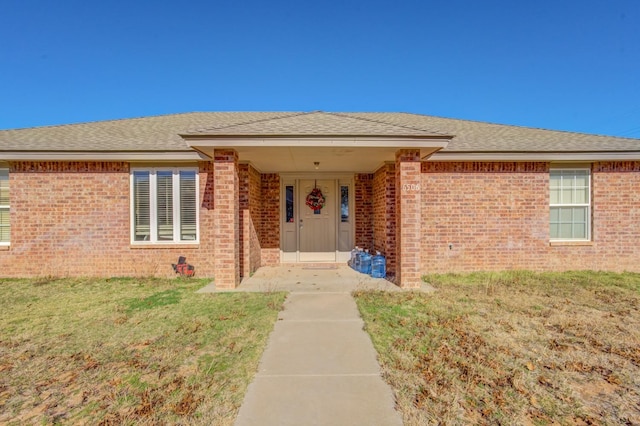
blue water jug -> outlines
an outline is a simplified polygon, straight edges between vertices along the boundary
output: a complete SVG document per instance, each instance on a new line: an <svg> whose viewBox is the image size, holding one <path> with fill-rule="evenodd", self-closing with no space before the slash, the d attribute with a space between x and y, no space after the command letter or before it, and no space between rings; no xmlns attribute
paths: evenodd
<svg viewBox="0 0 640 426"><path fill-rule="evenodd" d="M361 248L358 248L357 253L356 251L355 258L353 263L353 267L355 271L361 272L361 258L363 253Z"/></svg>
<svg viewBox="0 0 640 426"><path fill-rule="evenodd" d="M373 255L372 261L371 276L374 278L385 278L386 274L386 258L378 251L374 257Z"/></svg>
<svg viewBox="0 0 640 426"><path fill-rule="evenodd" d="M355 248L351 250L351 253L350 258L348 262L348 264L351 268L355 269L355 260L358 250L358 246L355 247Z"/></svg>
<svg viewBox="0 0 640 426"><path fill-rule="evenodd" d="M371 274L372 270L372 258L373 256L366 250L364 251L366 252L361 255L360 269L360 273L361 272L368 275Z"/></svg>

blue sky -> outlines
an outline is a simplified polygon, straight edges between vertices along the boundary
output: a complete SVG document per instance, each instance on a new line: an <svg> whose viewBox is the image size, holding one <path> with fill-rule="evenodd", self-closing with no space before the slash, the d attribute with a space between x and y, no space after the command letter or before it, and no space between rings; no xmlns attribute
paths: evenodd
<svg viewBox="0 0 640 426"><path fill-rule="evenodd" d="M1 0L0 5L0 129L28 127L195 111L399 111L525 126L640 138L640 0L543 0L333 1L277 0L193 1Z"/></svg>

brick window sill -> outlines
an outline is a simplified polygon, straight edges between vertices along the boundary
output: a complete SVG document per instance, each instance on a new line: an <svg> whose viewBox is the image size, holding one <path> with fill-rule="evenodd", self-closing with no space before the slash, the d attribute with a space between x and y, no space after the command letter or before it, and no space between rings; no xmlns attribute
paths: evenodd
<svg viewBox="0 0 640 426"><path fill-rule="evenodd" d="M144 243L142 244L130 244L130 249L174 249L178 248L183 249L199 249L199 243L171 244L149 243Z"/></svg>
<svg viewBox="0 0 640 426"><path fill-rule="evenodd" d="M553 247L554 246L593 246L595 242L591 241L551 241L550 240L549 245Z"/></svg>
<svg viewBox="0 0 640 426"><path fill-rule="evenodd" d="M10 249L10 245L0 245L0 251L9 251Z"/></svg>

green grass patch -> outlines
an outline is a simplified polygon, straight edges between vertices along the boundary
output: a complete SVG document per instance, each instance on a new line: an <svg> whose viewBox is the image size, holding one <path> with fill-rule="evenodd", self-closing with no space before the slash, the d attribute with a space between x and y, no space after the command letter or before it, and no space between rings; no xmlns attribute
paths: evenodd
<svg viewBox="0 0 640 426"><path fill-rule="evenodd" d="M180 289L171 289L169 290L162 291L143 298L131 299L125 302L127 306L127 312L151 309L163 306L171 305L179 303L181 295Z"/></svg>
<svg viewBox="0 0 640 426"><path fill-rule="evenodd" d="M285 297L284 293L246 293L196 294L197 290L209 282L201 279L142 279L122 278L100 279L42 279L35 280L0 280L0 424L191 424L228 425L233 423L246 389L257 368L258 362Z"/></svg>

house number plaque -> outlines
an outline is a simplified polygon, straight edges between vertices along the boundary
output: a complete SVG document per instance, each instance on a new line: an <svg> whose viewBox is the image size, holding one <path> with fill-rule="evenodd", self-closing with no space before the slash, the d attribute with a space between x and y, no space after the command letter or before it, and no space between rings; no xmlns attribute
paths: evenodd
<svg viewBox="0 0 640 426"><path fill-rule="evenodd" d="M402 187L402 191L405 192L415 192L420 191L421 187L420 184L403 184Z"/></svg>

